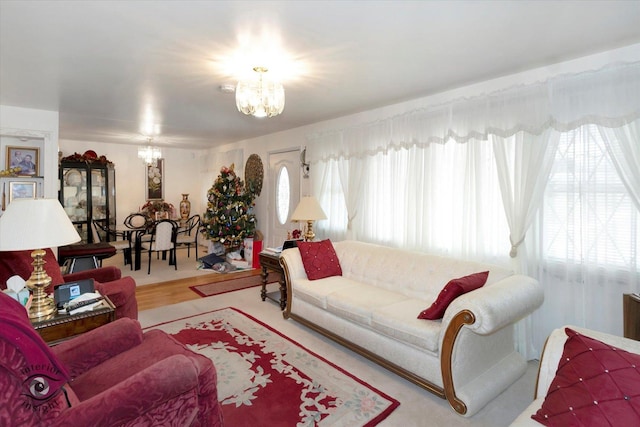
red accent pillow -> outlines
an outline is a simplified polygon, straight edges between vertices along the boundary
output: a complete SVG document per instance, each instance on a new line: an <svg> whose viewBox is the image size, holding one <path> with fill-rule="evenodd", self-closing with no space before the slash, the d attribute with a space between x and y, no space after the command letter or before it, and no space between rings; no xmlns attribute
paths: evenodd
<svg viewBox="0 0 640 427"><path fill-rule="evenodd" d="M564 328L568 338L554 378L542 406L531 418L547 426L567 426L571 425L590 426L614 425L619 426L640 425L640 355L628 352L580 334L569 328Z"/></svg>
<svg viewBox="0 0 640 427"><path fill-rule="evenodd" d="M484 271L449 281L439 294L437 298L430 307L424 310L418 315L418 319L423 319L434 320L442 318L447 308L455 298L459 296L479 288L485 284L489 275L489 271Z"/></svg>
<svg viewBox="0 0 640 427"><path fill-rule="evenodd" d="M297 245L300 251L305 271L309 280L315 280L333 276L342 276L342 271L339 261L330 239L317 242L298 242Z"/></svg>

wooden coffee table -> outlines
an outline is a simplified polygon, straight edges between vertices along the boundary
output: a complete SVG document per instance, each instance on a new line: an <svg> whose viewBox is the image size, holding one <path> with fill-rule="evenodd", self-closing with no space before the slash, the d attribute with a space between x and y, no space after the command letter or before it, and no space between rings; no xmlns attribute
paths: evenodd
<svg viewBox="0 0 640 427"><path fill-rule="evenodd" d="M31 321L34 327L45 341L50 345L54 345L75 336L91 330L115 320L115 306L106 296L101 304L92 310L72 315L64 314L57 314L53 317L49 319L38 321Z"/></svg>

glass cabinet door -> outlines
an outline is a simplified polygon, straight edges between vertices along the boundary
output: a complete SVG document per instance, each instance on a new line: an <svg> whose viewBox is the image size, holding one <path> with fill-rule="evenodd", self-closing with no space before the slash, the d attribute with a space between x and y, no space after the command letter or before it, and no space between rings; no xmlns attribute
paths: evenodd
<svg viewBox="0 0 640 427"><path fill-rule="evenodd" d="M61 188L63 205L66 212L72 221L86 221L87 217L87 194L86 190L87 180L87 174L86 170L74 168L63 168L63 180Z"/></svg>
<svg viewBox="0 0 640 427"><path fill-rule="evenodd" d="M107 218L107 191L106 186L107 184L106 169L91 169L91 192L92 220L103 220Z"/></svg>
<svg viewBox="0 0 640 427"><path fill-rule="evenodd" d="M109 226L112 229L116 229L116 199L115 176L115 168L112 167L107 169L107 203L108 201L107 211Z"/></svg>
<svg viewBox="0 0 640 427"><path fill-rule="evenodd" d="M61 195L60 200L63 205L65 211L71 220L77 227L82 238L86 239L87 230L82 226L86 223L88 214L87 187L87 173L86 169L70 167L65 167L62 169L61 190Z"/></svg>

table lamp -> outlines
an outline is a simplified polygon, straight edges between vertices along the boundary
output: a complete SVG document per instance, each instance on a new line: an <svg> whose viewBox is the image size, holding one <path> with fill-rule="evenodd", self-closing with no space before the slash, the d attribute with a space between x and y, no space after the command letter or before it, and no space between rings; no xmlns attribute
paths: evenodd
<svg viewBox="0 0 640 427"><path fill-rule="evenodd" d="M16 199L9 204L6 210L0 218L0 251L34 250L31 254L34 269L26 284L33 296L29 312L30 319L40 320L52 317L56 311L55 303L51 297L47 296L45 290L51 283L51 279L44 268L45 248L58 247L77 242L81 239L74 226L57 199Z"/></svg>
<svg viewBox="0 0 640 427"><path fill-rule="evenodd" d="M305 196L300 201L293 213L291 220L294 221L307 221L307 228L304 235L305 241L312 241L315 237L312 227L313 227L313 221L318 220L327 219L327 217L316 198L311 196Z"/></svg>

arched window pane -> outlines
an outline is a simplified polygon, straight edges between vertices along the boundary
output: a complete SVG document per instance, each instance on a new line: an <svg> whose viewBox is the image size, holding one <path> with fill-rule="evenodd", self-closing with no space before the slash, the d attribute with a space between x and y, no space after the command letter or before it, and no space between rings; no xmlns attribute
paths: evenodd
<svg viewBox="0 0 640 427"><path fill-rule="evenodd" d="M280 224L284 225L288 218L290 207L290 185L289 172L285 165L283 166L278 173L276 189L276 207L277 217Z"/></svg>

